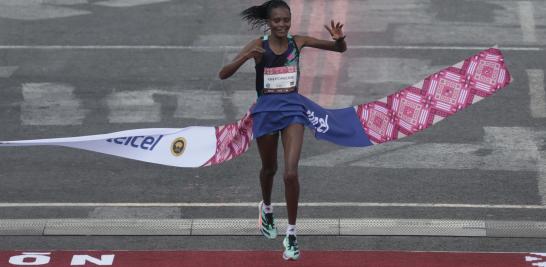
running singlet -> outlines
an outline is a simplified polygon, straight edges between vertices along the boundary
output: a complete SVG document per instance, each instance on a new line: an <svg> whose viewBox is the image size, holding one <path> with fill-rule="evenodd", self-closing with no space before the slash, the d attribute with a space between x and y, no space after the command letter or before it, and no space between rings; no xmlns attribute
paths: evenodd
<svg viewBox="0 0 546 267"><path fill-rule="evenodd" d="M288 48L280 55L275 54L271 48L268 41L268 35L265 35L262 39L262 45L265 51L262 58L261 62L255 65L256 73L256 89L258 96L262 96L262 89L270 89L289 88L296 87L297 91L299 76L299 51L293 37L288 34Z"/></svg>

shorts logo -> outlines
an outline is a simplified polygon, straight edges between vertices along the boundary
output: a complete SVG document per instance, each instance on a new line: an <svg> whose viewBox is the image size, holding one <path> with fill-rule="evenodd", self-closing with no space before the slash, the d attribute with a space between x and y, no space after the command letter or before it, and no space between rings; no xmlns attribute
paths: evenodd
<svg viewBox="0 0 546 267"><path fill-rule="evenodd" d="M178 137L180 138L175 139L172 144L171 147L171 153L174 154L172 155L177 157L182 155L185 149L186 145L186 140L182 137Z"/></svg>

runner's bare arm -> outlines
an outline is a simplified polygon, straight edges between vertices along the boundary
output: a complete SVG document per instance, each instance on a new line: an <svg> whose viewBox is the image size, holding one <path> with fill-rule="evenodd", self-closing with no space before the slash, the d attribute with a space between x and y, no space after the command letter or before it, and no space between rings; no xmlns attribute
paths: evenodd
<svg viewBox="0 0 546 267"><path fill-rule="evenodd" d="M339 22L335 24L333 20L331 22L331 28L324 24L324 26L329 33L334 41L323 40L312 37L306 36L298 36L299 42L300 47L309 46L307 47L312 47L320 49L332 51L343 52L347 50L347 46L345 40L345 36L342 30L342 28L344 25Z"/></svg>
<svg viewBox="0 0 546 267"><path fill-rule="evenodd" d="M247 60L253 58L257 61L265 51L262 47L261 39L255 39L246 45L238 55L234 58L232 62L222 67L219 73L219 78L223 80L228 78L232 76Z"/></svg>

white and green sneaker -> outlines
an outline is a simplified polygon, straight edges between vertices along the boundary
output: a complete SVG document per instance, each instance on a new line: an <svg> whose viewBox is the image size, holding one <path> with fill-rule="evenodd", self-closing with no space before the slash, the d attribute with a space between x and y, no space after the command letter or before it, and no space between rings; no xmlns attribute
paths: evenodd
<svg viewBox="0 0 546 267"><path fill-rule="evenodd" d="M283 253L283 259L286 260L298 260L300 255L299 250L299 249L295 235L286 235L286 236L283 241L283 244L285 249Z"/></svg>
<svg viewBox="0 0 546 267"><path fill-rule="evenodd" d="M263 207L263 202L262 200L259 204L259 217L258 228L259 230L266 238L271 239L275 239L277 236L277 229L274 223L274 220L273 213L266 213L262 207Z"/></svg>

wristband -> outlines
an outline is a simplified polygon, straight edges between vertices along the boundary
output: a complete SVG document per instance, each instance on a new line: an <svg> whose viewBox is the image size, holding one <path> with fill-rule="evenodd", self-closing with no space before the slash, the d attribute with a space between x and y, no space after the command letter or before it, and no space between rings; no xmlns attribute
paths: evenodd
<svg viewBox="0 0 546 267"><path fill-rule="evenodd" d="M337 42L340 41L343 41L346 37L346 35L343 36L337 39L333 39Z"/></svg>

